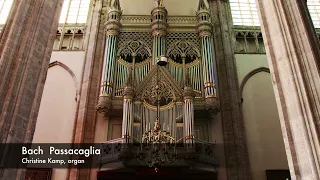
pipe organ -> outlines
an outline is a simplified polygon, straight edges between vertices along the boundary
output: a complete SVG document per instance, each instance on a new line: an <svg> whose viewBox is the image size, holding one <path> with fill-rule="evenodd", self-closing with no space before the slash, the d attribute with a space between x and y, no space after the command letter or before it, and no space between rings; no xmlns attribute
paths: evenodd
<svg viewBox="0 0 320 180"><path fill-rule="evenodd" d="M106 26L106 43L104 59L101 88L100 93L99 102L97 106L97 110L100 112L108 112L111 108L111 102L113 87L114 73L115 69L114 69L116 58L117 45L118 37L120 30L120 25L121 27L120 21L122 13L120 6L120 4L118 0L116 0L110 8L110 9L107 15L107 20L105 24Z"/></svg>
<svg viewBox="0 0 320 180"><path fill-rule="evenodd" d="M211 26L208 9L202 0L200 0L198 10L196 14L198 20L197 29L193 32L184 37L176 37L175 34L170 32L170 24L167 23L167 11L160 1L154 2L157 6L152 10L151 15L150 33L139 33L135 36L130 33L121 31L121 12L119 0L114 0L106 21L106 48L102 78L101 93L97 109L107 115L113 109L112 100L123 99L123 121L122 136L125 142L140 142L142 135L153 127L157 116L157 101L155 98L159 96L160 100L159 118L161 127L175 137L176 141L187 142L192 142L194 137L194 125L196 120L194 116L195 102L204 103L206 108L217 108L216 104L211 102L217 102L215 86L214 54L211 36ZM169 58L167 66L157 66L158 57L163 55ZM192 36L197 33L197 36Z"/></svg>

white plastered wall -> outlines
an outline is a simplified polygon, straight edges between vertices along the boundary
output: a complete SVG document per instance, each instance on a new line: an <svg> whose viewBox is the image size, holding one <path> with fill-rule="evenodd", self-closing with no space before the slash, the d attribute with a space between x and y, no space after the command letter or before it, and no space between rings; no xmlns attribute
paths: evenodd
<svg viewBox="0 0 320 180"><path fill-rule="evenodd" d="M51 58L50 63L57 61L64 64L67 69L59 65L56 65L49 68L41 102L34 136L33 143L72 143L73 132L77 102L77 91L79 91L79 84L81 79L82 69L85 54L83 51L79 52L65 51L53 51ZM52 176L52 180L59 180L67 178L67 169L53 169Z"/></svg>
<svg viewBox="0 0 320 180"><path fill-rule="evenodd" d="M285 151L277 108L270 74L267 72L259 72L248 79L244 86L242 94L243 101L242 106L243 111L247 144L248 148L252 179L255 180L266 180L266 170L287 170L288 168ZM266 55L242 54L236 54L236 63L238 72L239 84L240 85L246 75L255 69L263 67L268 68L268 64Z"/></svg>

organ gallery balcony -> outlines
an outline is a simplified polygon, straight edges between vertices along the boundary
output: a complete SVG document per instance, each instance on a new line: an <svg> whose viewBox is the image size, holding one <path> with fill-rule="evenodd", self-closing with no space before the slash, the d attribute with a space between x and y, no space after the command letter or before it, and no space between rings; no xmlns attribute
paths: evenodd
<svg viewBox="0 0 320 180"><path fill-rule="evenodd" d="M217 145L216 144L203 141L199 140L194 140L194 143L190 144L179 142L175 143L175 153L176 157L174 161L165 163L160 167L186 167L195 166L209 168L213 169L219 166L219 162L215 152L216 152ZM100 156L99 165L100 169L111 168L131 167L135 167L148 166L147 164L142 163L138 155L141 154L141 143L122 143L125 141L121 138L118 139L116 139L102 143L101 144L101 152ZM142 154L147 154L146 152ZM152 159L149 160L152 161Z"/></svg>

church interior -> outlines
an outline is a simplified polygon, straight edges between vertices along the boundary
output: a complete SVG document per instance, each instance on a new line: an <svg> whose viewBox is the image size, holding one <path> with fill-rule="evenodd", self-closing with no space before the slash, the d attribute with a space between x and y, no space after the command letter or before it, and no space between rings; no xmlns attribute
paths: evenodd
<svg viewBox="0 0 320 180"><path fill-rule="evenodd" d="M3 143L101 143L102 149L99 166L88 169L47 169L43 168L7 169L1 171L0 180L87 180L162 179L260 180L320 180L320 55L319 51L320 27L320 0L158 0L31 0L27 2L8 0L0 0L0 136ZM139 153L139 157L131 155Z"/></svg>

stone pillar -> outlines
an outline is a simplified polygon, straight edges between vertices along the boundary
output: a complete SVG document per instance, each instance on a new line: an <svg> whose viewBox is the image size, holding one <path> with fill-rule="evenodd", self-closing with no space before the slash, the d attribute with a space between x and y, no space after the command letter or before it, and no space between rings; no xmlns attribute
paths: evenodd
<svg viewBox="0 0 320 180"><path fill-rule="evenodd" d="M165 56L166 54L166 38L168 26L167 21L167 11L164 6L163 8L161 1L155 3L156 7L152 10L151 15L152 13L152 24L151 22L153 40L153 54L152 63L153 65L157 64L157 60L159 56Z"/></svg>
<svg viewBox="0 0 320 180"><path fill-rule="evenodd" d="M1 143L31 143L33 138L41 99L53 46L54 41L58 25L63 0L31 0L29 1L14 1L12 9L5 28L2 32L0 50L0 135ZM0 179L11 180L20 179L24 179L25 173L25 169L2 169L0 175ZM0 153L2 161L4 157L13 156L13 154L4 154Z"/></svg>
<svg viewBox="0 0 320 180"><path fill-rule="evenodd" d="M226 160L226 165L228 180L251 180L248 154L246 144L243 116L241 108L241 96L240 96L238 80L233 47L234 46L233 37L233 26L229 1L223 0L208 0L211 19L213 26L213 37L215 50L215 54L217 78L217 92L220 104L220 112L222 121L224 140L224 145Z"/></svg>
<svg viewBox="0 0 320 180"><path fill-rule="evenodd" d="M290 0L286 1L278 0L257 0L257 5L260 12L260 20L270 68L278 109L290 172L293 180L311 180L320 179L320 147L319 143L320 133L320 66L320 47L305 1L297 0Z"/></svg>
<svg viewBox="0 0 320 180"><path fill-rule="evenodd" d="M185 85L183 96L184 94L184 113L183 111L184 119L184 131L185 141L187 144L188 145L192 146L194 142L194 106L193 102L194 94L193 89L191 86L187 85L186 87Z"/></svg>
<svg viewBox="0 0 320 180"><path fill-rule="evenodd" d="M122 12L120 6L119 0L115 0L109 11L107 15L106 28L106 41L104 61L102 76L101 90L100 93L99 101L97 106L97 110L100 112L107 113L111 108L112 110L112 95L114 75L116 57L117 47L118 36L120 31L120 20Z"/></svg>
<svg viewBox="0 0 320 180"><path fill-rule="evenodd" d="M216 104L217 100L216 96L215 83L216 82L214 64L214 57L212 41L211 36L212 38L212 25L210 21L210 14L208 9L204 1L205 0L200 0L197 12L198 23L197 28L198 31L201 39L202 45L202 60L203 68L204 92L206 100L207 107L208 109L212 109Z"/></svg>
<svg viewBox="0 0 320 180"><path fill-rule="evenodd" d="M93 143L94 139L96 123L97 111L96 107L99 98L101 85L101 78L103 66L105 47L105 41L106 37L105 30L105 18L109 5L109 1L101 0L92 0L90 7L90 11L84 37L84 46L86 50L85 59L83 66L83 71L81 83L80 82L81 89L79 101L77 103L77 108L75 121L75 125L73 135L73 143ZM69 170L69 180L86 180L90 178L90 169L81 169L73 168Z"/></svg>

